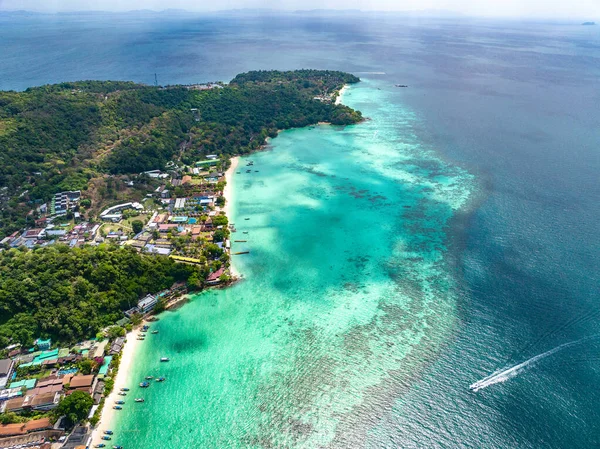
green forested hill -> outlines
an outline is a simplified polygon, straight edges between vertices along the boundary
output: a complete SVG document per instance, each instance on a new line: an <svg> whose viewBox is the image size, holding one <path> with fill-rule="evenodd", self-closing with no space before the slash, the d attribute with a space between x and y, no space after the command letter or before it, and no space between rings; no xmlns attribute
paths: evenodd
<svg viewBox="0 0 600 449"><path fill-rule="evenodd" d="M161 168L174 157L180 157L189 164L204 154L242 154L259 148L268 136L275 136L278 129L304 126L322 121L343 125L361 121L361 113L329 101L321 101L315 98L335 98L336 93L344 84L359 82L358 78L345 73L332 71L301 70L290 72L251 72L239 75L228 85L208 90L195 89L190 86L159 87L139 85L128 82L107 82L87 81L38 87L21 92L0 92L0 205L0 236L22 227L27 214L37 203L48 200L53 193L63 190L85 189L90 179L102 173L132 173Z"/></svg>
<svg viewBox="0 0 600 449"><path fill-rule="evenodd" d="M205 278L200 267L186 264L178 264L168 257L143 255L130 248L119 248L112 246L73 248L56 245L31 251L14 249L0 252L0 349L13 342L31 345L35 337L48 336L59 342L72 342L94 336L99 329L112 324L123 317L122 311L135 306L141 296L168 288L176 281L187 281L190 277Z"/></svg>

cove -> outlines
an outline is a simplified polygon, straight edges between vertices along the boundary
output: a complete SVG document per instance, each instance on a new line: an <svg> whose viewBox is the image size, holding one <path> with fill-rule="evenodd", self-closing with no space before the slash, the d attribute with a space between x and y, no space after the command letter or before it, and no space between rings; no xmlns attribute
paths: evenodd
<svg viewBox="0 0 600 449"><path fill-rule="evenodd" d="M161 332L143 344L130 372L131 397L137 397L137 384L147 375L167 377L167 381L144 390L144 404L130 404L111 424L120 444L128 448L272 448L361 447L377 421L453 333L457 319L456 281L449 259L453 218L468 207L477 183L474 176L443 159L436 150L423 145L418 134L419 117L400 103L396 90L376 80L365 80L344 93L344 103L363 112L368 121L344 128L324 125L282 132L265 151L241 159L233 182L232 216L238 232L231 237L248 241L234 244L233 252L249 250L250 254L232 257L237 270L245 279L229 289L203 292L177 311L164 313L153 327ZM254 162L251 173L245 172L248 159ZM160 357L170 357L170 363L159 363Z"/></svg>

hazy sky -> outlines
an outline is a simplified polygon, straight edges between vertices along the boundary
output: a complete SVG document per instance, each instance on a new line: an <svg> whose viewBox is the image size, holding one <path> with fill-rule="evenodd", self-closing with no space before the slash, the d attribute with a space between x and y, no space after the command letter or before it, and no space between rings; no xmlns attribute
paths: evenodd
<svg viewBox="0 0 600 449"><path fill-rule="evenodd" d="M600 0L220 0L216 1L202 0L0 0L0 10L31 10L49 12L83 10L101 10L122 11L138 9L150 9L159 10L174 8L201 11L221 10L239 8L305 9L329 8L334 9L393 10L402 11L432 9L447 10L469 15L565 18L600 18Z"/></svg>

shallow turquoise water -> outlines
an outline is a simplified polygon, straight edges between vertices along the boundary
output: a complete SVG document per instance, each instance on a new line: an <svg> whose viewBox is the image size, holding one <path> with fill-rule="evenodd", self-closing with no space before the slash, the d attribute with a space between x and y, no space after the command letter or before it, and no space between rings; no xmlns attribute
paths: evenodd
<svg viewBox="0 0 600 449"><path fill-rule="evenodd" d="M467 204L474 181L471 175L440 160L432 150L421 146L413 129L419 118L398 103L388 101L396 92L372 80L350 88L344 102L363 111L370 120L352 127L319 126L282 132L267 150L242 160L234 178L235 201L233 215L238 231L234 238L249 242L234 244L234 251L250 250L250 255L234 256L236 266L246 279L232 288L200 294L178 311L165 313L155 326L161 332L146 341L132 371L131 385L138 383L145 375L164 375L169 379L144 391L146 403L127 405L115 423L116 441L128 448L231 447L357 447L402 389L436 353L442 341L452 332L456 321L454 283L446 258L447 225L455 212ZM246 160L253 159L252 173L246 173ZM172 358L168 364L158 362L163 355Z"/></svg>

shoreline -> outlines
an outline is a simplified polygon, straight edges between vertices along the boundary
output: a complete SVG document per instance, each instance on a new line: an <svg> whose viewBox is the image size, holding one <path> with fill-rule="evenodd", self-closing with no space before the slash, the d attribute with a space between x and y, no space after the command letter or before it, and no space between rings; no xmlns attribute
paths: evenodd
<svg viewBox="0 0 600 449"><path fill-rule="evenodd" d="M225 213L228 219L230 224L232 223L232 215L233 211L232 207L233 203L233 189L232 182L233 176L237 167L239 163L239 156L231 157L231 165L227 170L225 174L226 181L226 185L224 189L223 194L226 200L225 205L222 209ZM229 267L231 276L235 278L239 278L239 272L236 270L233 262L233 258L230 257L230 263ZM232 238L230 235L230 245L232 245Z"/></svg>
<svg viewBox="0 0 600 449"><path fill-rule="evenodd" d="M140 329L136 328L126 335L126 341L120 356L118 371L114 383L113 389L110 394L106 397L100 418L91 435L93 448L97 444L105 442L101 439L104 430L108 430L114 421L116 411L112 407L115 401L120 399L124 400L133 401L133 398L122 398L117 394L121 388L126 387L131 366L136 352L141 341L137 339L135 334Z"/></svg>
<svg viewBox="0 0 600 449"><path fill-rule="evenodd" d="M347 85L346 83L340 90L336 99L335 102L336 105L342 104L343 94L346 92L349 87L348 83Z"/></svg>
<svg viewBox="0 0 600 449"><path fill-rule="evenodd" d="M126 387L130 369L132 363L140 342L134 334L139 330L137 328L131 331L127 336L126 342L120 355L120 361L113 389L110 394L106 397L100 418L91 435L91 443L92 447L104 441L101 438L104 430L108 430L114 421L115 415L115 411L112 407L115 401L121 398L118 394L121 388ZM233 186L232 184L233 176L239 164L240 156L235 156L230 159L231 164L225 173L226 185L223 192L226 202L222 209L232 224ZM230 258L230 264L229 268L231 276L235 279L240 279L240 274L236 269L232 258ZM345 84L340 90L336 99L335 104L341 104L343 99L343 95L347 90L349 85ZM184 295L176 301L177 305L182 305L186 302L181 300L189 295ZM270 137L267 137L266 143L261 150L269 144ZM281 131L282 130L278 130L278 135ZM326 123L318 123L321 125Z"/></svg>

